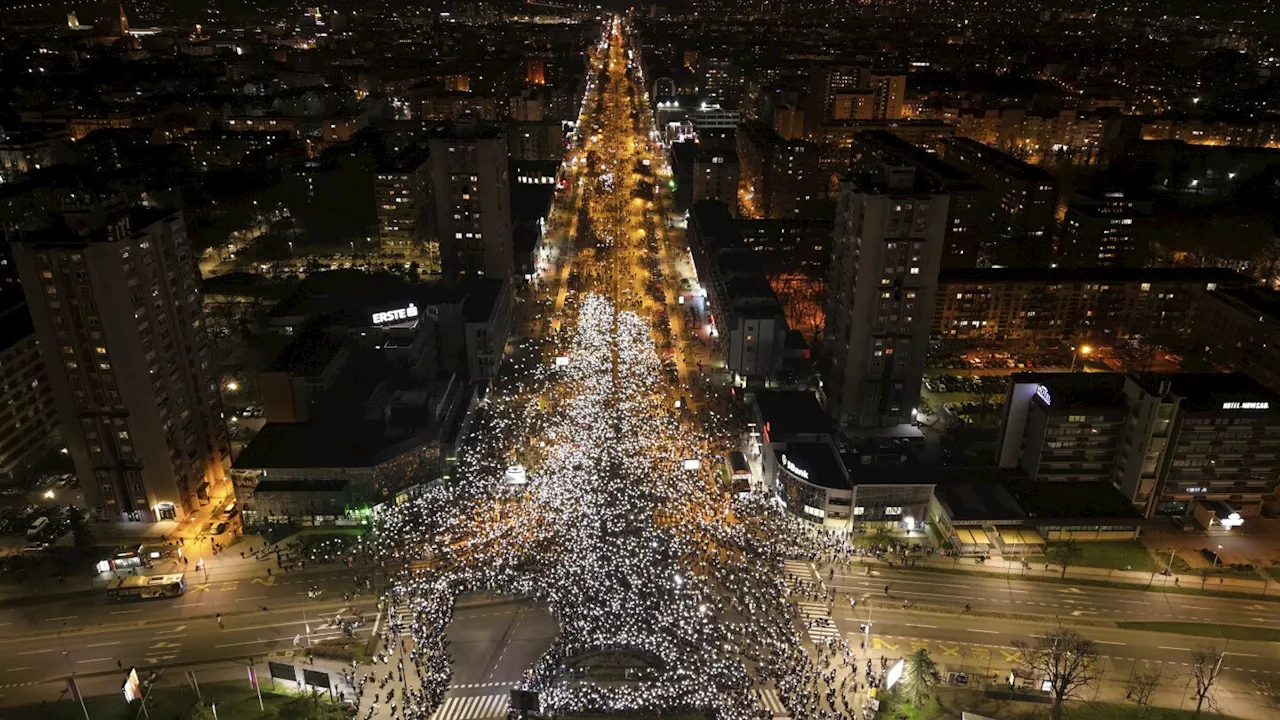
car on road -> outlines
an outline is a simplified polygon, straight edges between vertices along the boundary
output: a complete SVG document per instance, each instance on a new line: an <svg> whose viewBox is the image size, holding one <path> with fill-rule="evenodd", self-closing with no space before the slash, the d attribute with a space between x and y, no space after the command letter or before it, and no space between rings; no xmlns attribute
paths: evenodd
<svg viewBox="0 0 1280 720"><path fill-rule="evenodd" d="M227 530L228 526L228 522L219 522L214 529L213 533L215 536L223 534Z"/></svg>
<svg viewBox="0 0 1280 720"><path fill-rule="evenodd" d="M1217 564L1221 562L1220 556L1214 551L1208 548L1203 548L1199 551L1203 557L1212 564Z"/></svg>

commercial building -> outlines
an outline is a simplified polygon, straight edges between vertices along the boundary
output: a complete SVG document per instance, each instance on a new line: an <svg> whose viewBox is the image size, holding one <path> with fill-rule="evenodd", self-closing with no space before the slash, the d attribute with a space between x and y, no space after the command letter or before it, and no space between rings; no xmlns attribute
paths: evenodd
<svg viewBox="0 0 1280 720"><path fill-rule="evenodd" d="M853 488L833 440L828 414L813 392L794 390L755 390L750 397L754 431L748 441L748 455L760 460L766 485L779 503L795 516L820 525L843 526L849 523Z"/></svg>
<svg viewBox="0 0 1280 720"><path fill-rule="evenodd" d="M1145 233L1152 214L1152 203L1139 203L1118 190L1098 196L1080 195L1067 204L1060 247L1060 264L1069 267L1142 267L1149 254Z"/></svg>
<svg viewBox="0 0 1280 720"><path fill-rule="evenodd" d="M931 333L934 339L977 343L996 341L1004 342L1089 341L1103 344L1141 338L1187 338L1200 300L1214 290L1251 285L1253 281L1233 271L1216 268L1090 268L1068 269L1026 268L971 268L942 271Z"/></svg>
<svg viewBox="0 0 1280 720"><path fill-rule="evenodd" d="M504 279L512 276L514 264L506 134L498 128L478 124L473 118L457 120L450 126L438 126L429 136L432 192L435 204L436 227L443 273L447 279L484 277Z"/></svg>
<svg viewBox="0 0 1280 720"><path fill-rule="evenodd" d="M736 384L751 385L767 383L783 367L788 327L780 304L769 283L758 255L744 244L738 226L724 203L710 200L695 202L689 213L688 235L695 268L706 295L695 294L691 304L692 312L703 314L710 337L720 337L726 364ZM695 322L703 321L703 317L694 317Z"/></svg>
<svg viewBox="0 0 1280 720"><path fill-rule="evenodd" d="M219 499L232 492L226 476L229 446L201 303L196 256L188 241L182 212L148 208L116 210L104 204L87 204L65 214L66 225L26 234L13 248L68 447L88 503L94 512L106 518L140 521L180 520L208 499Z"/></svg>
<svg viewBox="0 0 1280 720"><path fill-rule="evenodd" d="M819 159L816 146L810 142L802 140L785 140L770 128L757 121L737 126L737 150L740 172L739 203L745 218L769 218L790 217L798 215L805 203L826 194L818 170Z"/></svg>
<svg viewBox="0 0 1280 720"><path fill-rule="evenodd" d="M0 307L0 482L12 482L22 480L26 472L47 451L55 447L61 436L56 409L34 327L27 306L17 298L4 298Z"/></svg>
<svg viewBox="0 0 1280 720"><path fill-rule="evenodd" d="M914 166L874 165L852 171L841 181L832 245L833 251L828 286L825 336L827 362L825 390L832 415L843 425L864 428L880 428L911 423L918 403L945 239L949 196Z"/></svg>
<svg viewBox="0 0 1280 720"><path fill-rule="evenodd" d="M1091 482L1109 480L1144 517L1158 514L1197 515L1201 507L1211 508L1221 518L1237 512L1243 518L1259 514L1264 503L1270 501L1280 477L1280 397L1241 374L1069 373L1026 373L1013 376L996 446L998 463L1002 468L1020 467L1036 481Z"/></svg>
<svg viewBox="0 0 1280 720"><path fill-rule="evenodd" d="M235 478L245 528L274 523L314 525L349 524L371 505L389 500L402 488L437 481L447 472L446 458L456 445L460 423L468 408L466 389L459 383L448 379L415 391L375 394L362 404L359 412L336 419L320 419L299 423L267 423L237 458L231 472Z"/></svg>
<svg viewBox="0 0 1280 720"><path fill-rule="evenodd" d="M1026 373L1013 376L1002 417L997 463L1002 468L1021 468L1029 478L1039 481L1067 481L1076 482L1107 481L1111 480L1122 429L1128 416L1124 375L1108 373L1068 373L1042 374Z"/></svg>
<svg viewBox="0 0 1280 720"><path fill-rule="evenodd" d="M994 264L1024 267L1048 266L1054 255L1055 214L1058 200L1057 183L1049 173L988 145L967 138L955 137L939 140L937 147L940 156L949 163L977 179L988 190L988 200L984 215L986 222L984 232L990 235L995 243L992 260Z"/></svg>
<svg viewBox="0 0 1280 720"><path fill-rule="evenodd" d="M374 191L377 210L379 244L384 251L414 252L426 249L428 257L438 257L439 249L431 228L435 211L431 193L430 164L424 153L410 151L385 162L374 171Z"/></svg>

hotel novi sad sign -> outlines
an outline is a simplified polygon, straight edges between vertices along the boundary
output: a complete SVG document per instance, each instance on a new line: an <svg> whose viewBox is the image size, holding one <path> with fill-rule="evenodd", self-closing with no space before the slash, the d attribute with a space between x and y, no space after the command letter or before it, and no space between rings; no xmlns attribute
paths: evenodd
<svg viewBox="0 0 1280 720"><path fill-rule="evenodd" d="M418 310L415 304L411 303L405 307L388 311L372 313L372 324L378 325L415 318L418 316Z"/></svg>
<svg viewBox="0 0 1280 720"><path fill-rule="evenodd" d="M1240 402L1225 402L1221 405L1223 410L1268 410L1270 405L1268 401L1248 402Z"/></svg>

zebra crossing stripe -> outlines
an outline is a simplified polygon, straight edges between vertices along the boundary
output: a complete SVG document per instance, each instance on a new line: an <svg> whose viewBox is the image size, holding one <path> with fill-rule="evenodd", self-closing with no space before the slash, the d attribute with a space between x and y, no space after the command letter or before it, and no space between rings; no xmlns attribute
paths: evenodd
<svg viewBox="0 0 1280 720"><path fill-rule="evenodd" d="M431 720L493 720L506 717L509 701L509 695L489 695L446 698L442 704L431 716Z"/></svg>
<svg viewBox="0 0 1280 720"><path fill-rule="evenodd" d="M756 691L756 696L765 707L772 715L777 720L790 717L788 710L782 703L775 689L762 689Z"/></svg>

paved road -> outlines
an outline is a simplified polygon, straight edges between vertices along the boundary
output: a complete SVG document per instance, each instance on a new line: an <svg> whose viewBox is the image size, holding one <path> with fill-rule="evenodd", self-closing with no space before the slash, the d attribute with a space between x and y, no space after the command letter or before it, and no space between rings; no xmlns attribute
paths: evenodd
<svg viewBox="0 0 1280 720"><path fill-rule="evenodd" d="M40 637L0 638L0 684L34 683L65 678L71 671L80 674L106 672L133 665L142 668L196 663L295 651L294 637L302 634L300 646L305 648L308 625L312 643L341 638L341 630L325 622L341 610L348 619L352 613L346 608L355 605L370 621L356 631L367 636L376 610L372 597L345 604L340 598L336 602L319 600L300 607L260 610L223 617L221 628L214 618L160 622L140 627L115 625L60 631L53 629Z"/></svg>
<svg viewBox="0 0 1280 720"><path fill-rule="evenodd" d="M308 588L314 585L322 591L321 600L341 599L343 594L353 590L352 571L344 568L331 568L323 570L309 571L221 581L211 574L212 582L204 582L202 573L187 572L188 592L180 598L169 600L116 601L107 597L105 591L82 597L45 603L35 603L0 610L0 642L16 635L56 631L64 626L67 631L100 626L107 623L116 624L187 619L221 613L225 615L251 610L262 605L307 603Z"/></svg>
<svg viewBox="0 0 1280 720"><path fill-rule="evenodd" d="M432 720L484 720L505 718L510 698L510 691L521 679L524 672L546 652L559 631L556 621L542 608L526 603L510 603L457 610L446 631L451 643L450 649L453 659L453 677L444 701L432 716ZM373 703L373 691L367 689L357 716L363 719ZM389 707L383 702L373 717L377 720L391 718Z"/></svg>
<svg viewBox="0 0 1280 720"><path fill-rule="evenodd" d="M870 597L879 600L885 598L884 588L888 584L890 596L900 605L903 600L923 605L963 606L968 603L977 610L1027 614L1073 616L1113 621L1195 621L1273 627L1280 627L1280 605L1272 602L1163 591L1161 584L1164 578L1158 576L1150 590L1064 584L1016 579L1016 574L1005 576L968 575L937 572L874 568L868 576L864 567L855 567L853 571L838 570L829 582L825 570L821 575L821 581L842 596Z"/></svg>

